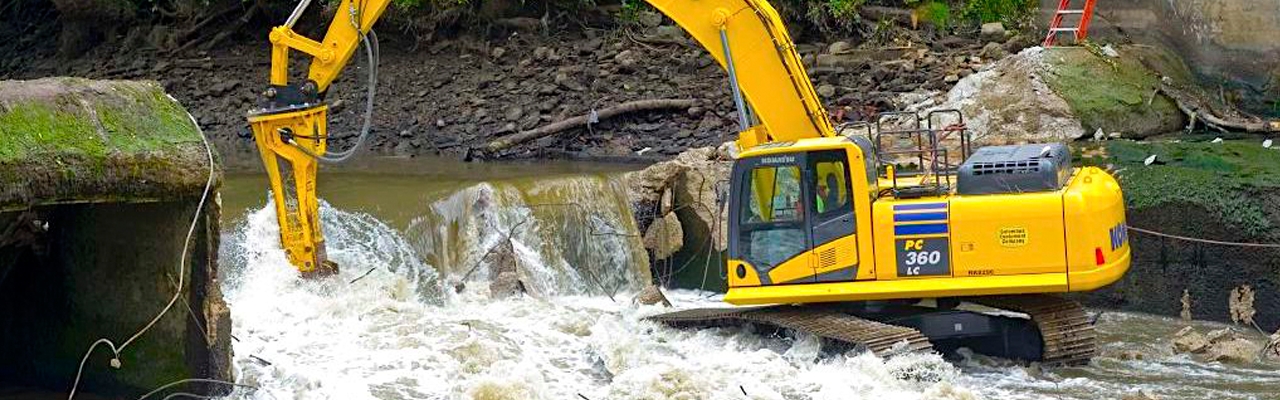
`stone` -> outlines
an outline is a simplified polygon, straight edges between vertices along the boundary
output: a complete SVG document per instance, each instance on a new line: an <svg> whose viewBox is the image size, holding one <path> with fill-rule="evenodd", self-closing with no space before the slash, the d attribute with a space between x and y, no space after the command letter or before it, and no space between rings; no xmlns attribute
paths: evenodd
<svg viewBox="0 0 1280 400"><path fill-rule="evenodd" d="M817 93L821 96L825 98L829 98L834 96L836 92L835 86L827 84L822 84L824 85L819 85L817 89Z"/></svg>
<svg viewBox="0 0 1280 400"><path fill-rule="evenodd" d="M1173 341L1174 351L1181 353L1198 353L1204 350L1208 347L1209 343L1205 336L1196 331L1191 327L1186 327L1176 333Z"/></svg>
<svg viewBox="0 0 1280 400"><path fill-rule="evenodd" d="M1008 54L1008 53L1000 43L994 42L989 42L984 46L980 52L981 56L988 59L996 60Z"/></svg>
<svg viewBox="0 0 1280 400"><path fill-rule="evenodd" d="M684 235L678 216L673 212L667 212L662 217L654 219L643 236L642 242L645 248L653 251L653 260L664 260L669 258L683 247Z"/></svg>
<svg viewBox="0 0 1280 400"><path fill-rule="evenodd" d="M516 121L520 119L524 115L524 111L522 107L518 105L507 108L504 113L504 116L507 121Z"/></svg>
<svg viewBox="0 0 1280 400"><path fill-rule="evenodd" d="M988 23L981 24L981 31L980 36L985 40L991 41L992 40L1003 40L1006 34L1005 28L1001 22L992 22Z"/></svg>
<svg viewBox="0 0 1280 400"><path fill-rule="evenodd" d="M659 287L651 284L647 286L638 293L633 300L633 302L645 305L650 305L661 304L666 307L671 307L672 303L668 300Z"/></svg>
<svg viewBox="0 0 1280 400"><path fill-rule="evenodd" d="M827 51L828 54L843 54L851 52L855 47L847 41L837 41L828 46Z"/></svg>
<svg viewBox="0 0 1280 400"><path fill-rule="evenodd" d="M957 74L949 74L944 77L944 82L949 84L953 84L959 82L961 77Z"/></svg>
<svg viewBox="0 0 1280 400"><path fill-rule="evenodd" d="M1262 357L1269 361L1280 361L1280 330L1278 330L1270 336L1268 342L1264 347Z"/></svg>
<svg viewBox="0 0 1280 400"><path fill-rule="evenodd" d="M1205 352L1205 359L1209 361L1232 363L1249 363L1257 360L1262 348L1259 344L1241 337L1231 337L1231 338L1219 341L1214 341Z"/></svg>
<svg viewBox="0 0 1280 400"><path fill-rule="evenodd" d="M414 155L414 148L410 141L405 140L400 142L394 147L393 152L394 155L404 157L410 157Z"/></svg>
<svg viewBox="0 0 1280 400"><path fill-rule="evenodd" d="M663 16L657 12L647 11L642 12L638 13L637 18L638 22L643 26L649 28L653 28L658 27L662 22Z"/></svg>
<svg viewBox="0 0 1280 400"><path fill-rule="evenodd" d="M1144 390L1140 390L1133 393L1128 393L1123 396L1121 400L1160 400L1162 399Z"/></svg>
<svg viewBox="0 0 1280 400"><path fill-rule="evenodd" d="M506 54L506 50L502 47L496 47L492 49L491 54L492 58L496 59L500 59Z"/></svg>

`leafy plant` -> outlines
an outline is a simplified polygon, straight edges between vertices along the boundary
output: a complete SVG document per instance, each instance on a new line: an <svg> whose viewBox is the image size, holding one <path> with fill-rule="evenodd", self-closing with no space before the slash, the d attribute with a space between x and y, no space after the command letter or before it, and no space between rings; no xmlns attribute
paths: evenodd
<svg viewBox="0 0 1280 400"><path fill-rule="evenodd" d="M1034 0L970 0L965 5L964 14L966 18L977 20L982 23L993 22L1003 22L1007 24L1014 24L1030 16L1038 6L1038 1Z"/></svg>
<svg viewBox="0 0 1280 400"><path fill-rule="evenodd" d="M826 4L825 5L832 16L841 19L851 19L856 17L858 8L862 6L866 0L825 0Z"/></svg>
<svg viewBox="0 0 1280 400"><path fill-rule="evenodd" d="M939 28L945 28L949 26L951 22L951 10L949 5L943 2L937 1L923 1L925 2L914 1L919 4L914 7L915 14L920 20L931 24Z"/></svg>

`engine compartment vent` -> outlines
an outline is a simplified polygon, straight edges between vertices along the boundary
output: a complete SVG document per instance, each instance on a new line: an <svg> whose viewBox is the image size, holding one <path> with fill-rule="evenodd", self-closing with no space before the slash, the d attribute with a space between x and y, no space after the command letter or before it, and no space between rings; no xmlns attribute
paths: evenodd
<svg viewBox="0 0 1280 400"><path fill-rule="evenodd" d="M1050 191L1059 189L1065 185L1070 174L1071 162L1067 146L1061 143L983 147L979 149L959 167L957 179L957 193L970 195Z"/></svg>

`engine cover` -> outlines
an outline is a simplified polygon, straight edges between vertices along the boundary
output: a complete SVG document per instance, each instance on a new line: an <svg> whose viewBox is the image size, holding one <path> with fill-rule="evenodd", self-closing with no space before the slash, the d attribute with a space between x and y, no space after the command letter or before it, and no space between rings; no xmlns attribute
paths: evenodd
<svg viewBox="0 0 1280 400"><path fill-rule="evenodd" d="M1061 143L983 147L979 149L959 167L957 181L957 194L968 195L1049 191L1057 190L1065 185L1070 175L1070 154L1066 146Z"/></svg>

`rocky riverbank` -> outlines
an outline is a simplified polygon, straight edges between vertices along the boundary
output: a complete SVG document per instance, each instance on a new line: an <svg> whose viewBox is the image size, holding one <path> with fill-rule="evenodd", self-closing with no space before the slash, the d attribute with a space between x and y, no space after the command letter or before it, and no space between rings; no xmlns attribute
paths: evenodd
<svg viewBox="0 0 1280 400"><path fill-rule="evenodd" d="M627 114L512 148L495 156L499 158L575 158L660 160L688 148L716 145L734 137L733 108L725 72L679 28L655 15L636 24L609 29L507 30L504 35L467 34L422 44L392 29L383 33L370 153L381 155L406 156L433 154L460 156L470 148L506 134L526 130L637 99L693 99L696 105L681 109ZM1031 43L1031 39L1000 30L943 35L931 29L886 29L888 39L856 45L838 35L811 39L798 44L818 90L835 115L851 120L908 105L909 101L945 90L991 61ZM156 80L193 112L231 167L254 167L258 161L244 118L266 81L269 59L265 30L259 35L245 33L243 39L206 51L170 55L144 46L120 51L95 50L72 59L58 59L52 51L29 50L24 63L8 63L0 78L19 79L65 75L82 77ZM357 56L330 93L332 143L339 148L350 146L363 118L366 62Z"/></svg>

